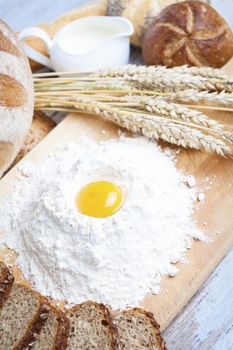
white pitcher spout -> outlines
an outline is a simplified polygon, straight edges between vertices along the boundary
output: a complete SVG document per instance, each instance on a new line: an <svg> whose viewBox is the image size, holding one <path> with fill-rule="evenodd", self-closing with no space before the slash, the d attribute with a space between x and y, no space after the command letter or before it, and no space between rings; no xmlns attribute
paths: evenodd
<svg viewBox="0 0 233 350"><path fill-rule="evenodd" d="M120 35L127 36L131 36L134 32L134 28L132 22L127 19L128 18L123 17L119 17L115 16L117 17L113 17L111 18L115 19L123 24L125 28L125 29L124 31L122 27L122 32L118 34Z"/></svg>

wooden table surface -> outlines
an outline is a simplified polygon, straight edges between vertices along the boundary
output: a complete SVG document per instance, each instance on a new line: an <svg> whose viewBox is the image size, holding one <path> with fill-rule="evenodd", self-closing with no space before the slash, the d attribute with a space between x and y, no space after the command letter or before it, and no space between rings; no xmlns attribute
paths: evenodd
<svg viewBox="0 0 233 350"><path fill-rule="evenodd" d="M164 333L167 344L169 350L233 350L233 275L232 271L233 267L233 250L231 250L192 299L176 319L171 324ZM4 0L0 0L0 17L8 23L15 30L19 30L27 26L35 24L42 21L50 21L60 14L86 2L85 0L71 0L67 1L63 0L12 0L8 1ZM233 11L232 0L213 0L214 4L233 24Z"/></svg>

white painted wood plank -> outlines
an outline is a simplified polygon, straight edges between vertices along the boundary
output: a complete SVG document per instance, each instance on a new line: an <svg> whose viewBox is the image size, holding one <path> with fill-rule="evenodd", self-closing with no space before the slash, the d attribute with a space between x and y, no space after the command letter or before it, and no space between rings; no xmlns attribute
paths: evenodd
<svg viewBox="0 0 233 350"><path fill-rule="evenodd" d="M181 313L173 322L164 333L168 345L168 349L177 350L233 350L233 280L232 276L233 258L233 248L230 253L225 257L219 265L213 272L201 288L191 300Z"/></svg>
<svg viewBox="0 0 233 350"><path fill-rule="evenodd" d="M202 287L172 324L168 328L164 333L165 337L167 341L168 349L177 350L233 350L233 280L232 276L233 260L233 249L222 261ZM10 24L14 30L19 30L27 26L35 24L39 22L52 20L61 14L88 1L82 0L36 0L0 0L0 17ZM233 0L212 0L214 5L226 18L233 27Z"/></svg>

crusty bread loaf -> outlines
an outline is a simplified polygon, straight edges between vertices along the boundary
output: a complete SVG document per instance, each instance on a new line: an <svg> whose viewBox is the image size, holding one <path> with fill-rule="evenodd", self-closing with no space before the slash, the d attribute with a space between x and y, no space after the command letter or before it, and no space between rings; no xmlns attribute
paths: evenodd
<svg viewBox="0 0 233 350"><path fill-rule="evenodd" d="M9 294L0 311L0 349L5 350L18 350L22 349L32 342L33 342L35 336L40 330L47 318L50 307L46 300L39 294L24 285L17 284L13 284Z"/></svg>
<svg viewBox="0 0 233 350"><path fill-rule="evenodd" d="M114 321L118 329L118 336L119 350L165 350L166 348L164 341L160 334L159 327L154 318L152 314L145 311L145 310L138 308L133 308L131 309L122 311L114 314Z"/></svg>
<svg viewBox="0 0 233 350"><path fill-rule="evenodd" d="M1 118L0 135L0 178L13 161L22 145L23 141L29 130L31 124L33 113L33 81L31 72L28 61L23 51L17 38L7 25L2 21L0 19L0 114Z"/></svg>
<svg viewBox="0 0 233 350"><path fill-rule="evenodd" d="M143 50L143 55L145 63L149 65L165 65L169 67L184 65L221 67L233 56L233 34L230 28L226 22L211 6L200 1L185 1L181 3L170 5L157 16L147 31L144 37Z"/></svg>
<svg viewBox="0 0 233 350"><path fill-rule="evenodd" d="M4 263L0 261L0 309L7 298L10 292L10 290L14 281L14 277L12 273L9 269Z"/></svg>
<svg viewBox="0 0 233 350"><path fill-rule="evenodd" d="M116 328L113 323L112 318L109 311L105 305L96 303L91 301L88 301L81 304L75 306L68 310L67 315L70 322L70 330L68 340L68 345L67 350L85 350L89 349L94 350L111 350L118 349L117 344L117 333Z"/></svg>
<svg viewBox="0 0 233 350"><path fill-rule="evenodd" d="M32 350L65 350L67 347L67 342L69 331L69 322L67 318L63 312L56 308L50 305L50 310L47 319L40 332L35 337L34 341L29 348Z"/></svg>

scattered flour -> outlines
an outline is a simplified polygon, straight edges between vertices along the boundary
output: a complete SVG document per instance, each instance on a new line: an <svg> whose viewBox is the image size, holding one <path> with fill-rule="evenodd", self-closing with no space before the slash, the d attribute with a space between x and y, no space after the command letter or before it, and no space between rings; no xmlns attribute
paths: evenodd
<svg viewBox="0 0 233 350"><path fill-rule="evenodd" d="M174 156L169 153L165 155L155 143L151 143L143 138L123 138L100 143L83 139L82 144L69 144L55 149L53 154L46 158L42 163L35 165L25 162L19 167L22 174L14 190L0 208L1 228L6 234L1 239L1 243L19 252L18 262L26 278L30 279L39 291L58 300L67 299L70 304L92 299L109 304L115 308L137 305L147 293L158 293L160 279L164 274L175 275L178 271L174 263L185 260L185 253L191 246L192 238L204 239L204 235L198 230L192 219L194 189L185 184L184 176L175 167ZM74 198L79 189L85 184L97 180L107 180L126 187L127 198L122 208L112 216L104 219L88 217L79 213L75 207Z"/></svg>

